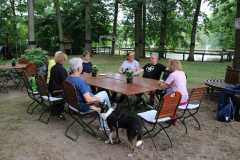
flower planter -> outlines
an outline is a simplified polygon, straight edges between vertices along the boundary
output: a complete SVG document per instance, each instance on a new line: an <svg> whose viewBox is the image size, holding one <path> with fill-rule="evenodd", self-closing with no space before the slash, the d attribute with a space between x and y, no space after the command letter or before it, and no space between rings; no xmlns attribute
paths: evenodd
<svg viewBox="0 0 240 160"><path fill-rule="evenodd" d="M37 73L37 65L32 63L28 63L28 64L25 70L27 75L30 76L35 76Z"/></svg>
<svg viewBox="0 0 240 160"><path fill-rule="evenodd" d="M30 63L29 60L28 60L24 58L20 58L19 60L18 58L18 63L21 64L29 64Z"/></svg>
<svg viewBox="0 0 240 160"><path fill-rule="evenodd" d="M133 78L127 78L126 80L128 84L132 84L133 82Z"/></svg>
<svg viewBox="0 0 240 160"><path fill-rule="evenodd" d="M228 66L226 70L225 78L225 82L228 83L232 84L236 84L240 83L240 70L234 69L232 67Z"/></svg>
<svg viewBox="0 0 240 160"><path fill-rule="evenodd" d="M92 72L92 77L96 77L97 75L97 73L96 72Z"/></svg>
<svg viewBox="0 0 240 160"><path fill-rule="evenodd" d="M14 68L16 66L16 62L12 62L11 64Z"/></svg>

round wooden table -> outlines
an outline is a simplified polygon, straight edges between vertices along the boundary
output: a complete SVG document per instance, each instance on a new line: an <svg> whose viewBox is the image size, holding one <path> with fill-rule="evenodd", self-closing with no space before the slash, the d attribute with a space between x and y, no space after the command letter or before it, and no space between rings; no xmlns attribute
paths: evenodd
<svg viewBox="0 0 240 160"><path fill-rule="evenodd" d="M227 83L222 79L208 79L210 80L205 80L204 83L207 87L208 85L208 92L214 92L214 90L222 90L226 88L234 87L236 85Z"/></svg>

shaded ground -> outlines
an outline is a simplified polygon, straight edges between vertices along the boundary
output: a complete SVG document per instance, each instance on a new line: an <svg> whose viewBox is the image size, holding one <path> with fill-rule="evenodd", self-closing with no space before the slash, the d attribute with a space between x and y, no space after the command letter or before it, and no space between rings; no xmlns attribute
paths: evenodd
<svg viewBox="0 0 240 160"><path fill-rule="evenodd" d="M54 118L50 122L48 125L42 123L38 121L39 112L37 111L32 115L26 114L26 109L30 99L27 98L27 95L20 91L14 91L10 90L8 94L4 93L0 93L0 160L113 160L117 159L122 160L134 159L139 160L143 160L150 159L155 160L159 159L170 160L188 160L192 159L197 160L203 159L226 160L224 159L238 160L240 156L240 145L239 141L240 137L240 123L235 122L229 123L222 123L218 122L214 119L215 115L216 105L214 101L207 98L204 100L198 116L202 125L202 130L200 131L193 127L194 123L192 121L188 121L189 135L184 135L183 127L179 124L173 127L168 130L172 138L174 144L174 148L169 148L169 144L167 139L164 134L161 134L154 139L158 146L158 151L155 151L149 139L144 140L144 150L138 150L132 158L127 157L128 151L129 151L125 143L117 145L112 145L104 144L103 141L90 136L79 128L75 128L79 130L80 136L77 142L73 142L64 136L65 127L72 121L68 116L66 121L60 121Z"/></svg>

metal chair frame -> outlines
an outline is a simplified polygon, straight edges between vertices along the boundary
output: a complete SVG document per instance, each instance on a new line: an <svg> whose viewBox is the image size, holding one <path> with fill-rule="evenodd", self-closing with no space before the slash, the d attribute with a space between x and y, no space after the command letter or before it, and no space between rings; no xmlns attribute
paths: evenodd
<svg viewBox="0 0 240 160"><path fill-rule="evenodd" d="M53 110L56 103L57 104L64 101L64 99L62 98L52 97L49 92L48 89L48 87L43 77L37 75L35 76L37 87L37 89L40 95L41 101L41 103L40 103L44 108L43 112L41 113L39 117L39 121L44 122L42 123L48 124L50 120L50 118L53 114ZM48 112L48 116L46 120L42 119L43 115L47 114ZM52 99L54 100L51 100Z"/></svg>
<svg viewBox="0 0 240 160"><path fill-rule="evenodd" d="M189 133L188 132L187 126L186 124L186 120L189 118L193 118L193 120L197 123L199 131L200 129L201 131L201 126L199 121L196 116L200 108L202 101L202 99L204 95L207 91L207 87L200 87L198 88L193 88L191 91L189 99L187 104L186 105L186 109L179 109L178 107L178 111L182 111L182 114L176 119L180 119L181 123L184 125L185 129L185 134ZM199 106L195 108L192 109L188 107L192 104L198 104Z"/></svg>
<svg viewBox="0 0 240 160"><path fill-rule="evenodd" d="M40 106L41 106L42 101L40 97L40 94L32 89L31 85L29 81L29 79L25 71L21 71L20 73L19 71L19 75L21 75L22 80L24 84L24 86L26 89L27 93L29 97L32 101L28 106L26 112L29 114L33 114L33 113L37 107L38 108Z"/></svg>
<svg viewBox="0 0 240 160"><path fill-rule="evenodd" d="M150 129L148 129L145 124L144 126L145 132L143 135L147 137L153 138L157 135L162 131L164 132L168 139L170 143L171 147L173 146L172 141L169 135L166 130L168 128L172 126L176 120L176 115L177 107L180 102L181 98L181 94L179 92L175 92L175 93L163 96L162 106L161 104L156 111L155 122L150 122L140 116L146 123L151 125L153 127ZM169 117L169 119L165 121L161 122L162 121L158 122L158 120L162 118L167 118L165 117ZM153 143L155 142L152 139Z"/></svg>
<svg viewBox="0 0 240 160"><path fill-rule="evenodd" d="M77 134L75 138L69 135L69 131L75 123L76 123L82 127L84 131L85 131L91 135L96 137L97 136L97 132L92 128L91 124L98 118L101 118L97 115L99 115L97 111L91 110L88 112L81 112L78 110L81 106L79 103L76 90L73 85L69 82L68 81L64 81L63 83L64 95L65 100L68 107L69 114L72 119L73 119L72 123L66 128L65 132L65 136L74 141L78 141L77 140L79 136ZM84 119L87 118L92 118L91 120L87 122Z"/></svg>
<svg viewBox="0 0 240 160"><path fill-rule="evenodd" d="M9 79L9 78L6 72L8 71L4 71L0 70L0 91L6 91L4 92L8 93L8 85L7 87Z"/></svg>

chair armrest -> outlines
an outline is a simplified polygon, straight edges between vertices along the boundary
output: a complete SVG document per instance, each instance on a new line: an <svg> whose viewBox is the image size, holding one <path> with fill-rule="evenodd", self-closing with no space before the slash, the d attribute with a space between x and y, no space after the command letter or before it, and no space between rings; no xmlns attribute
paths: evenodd
<svg viewBox="0 0 240 160"><path fill-rule="evenodd" d="M63 92L63 90L56 90L52 91L52 94L59 94L57 93L62 94Z"/></svg>
<svg viewBox="0 0 240 160"><path fill-rule="evenodd" d="M94 101L86 103L88 105L94 105L98 106L102 105L102 103L98 101Z"/></svg>

